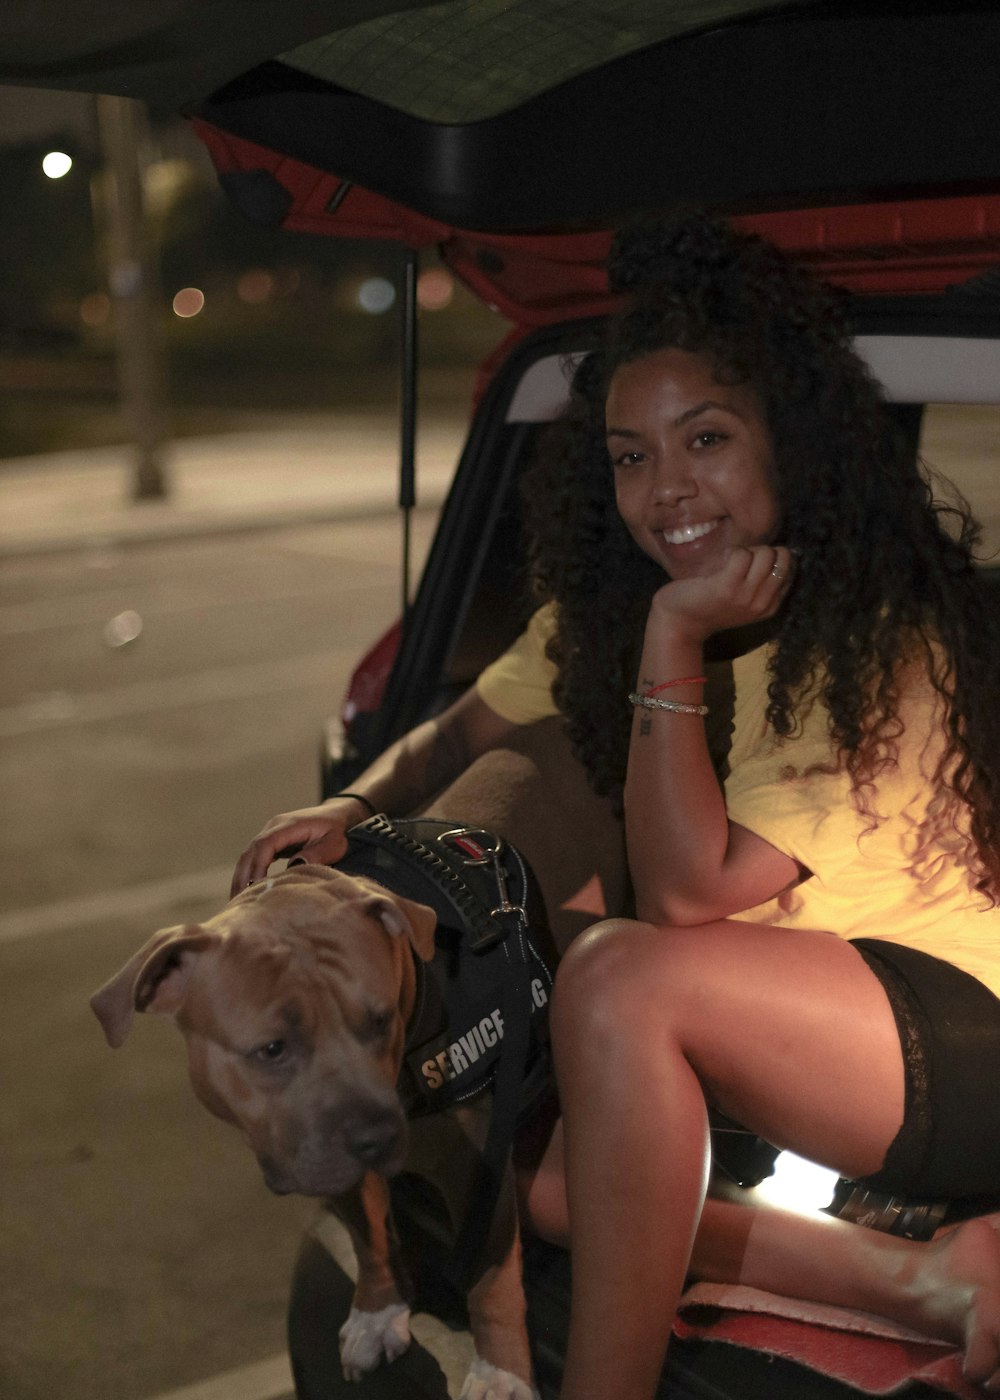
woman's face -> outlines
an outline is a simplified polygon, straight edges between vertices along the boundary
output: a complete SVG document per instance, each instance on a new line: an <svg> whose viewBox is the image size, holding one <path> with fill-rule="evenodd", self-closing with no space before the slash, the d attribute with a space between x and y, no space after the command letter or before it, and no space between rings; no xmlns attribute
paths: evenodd
<svg viewBox="0 0 1000 1400"><path fill-rule="evenodd" d="M614 473L616 503L622 519L639 548L676 579L715 573L731 548L772 542L778 529L780 515L774 487L773 454L769 431L756 393L745 385L719 385L707 361L694 354L676 349L663 349L618 367L611 380L606 405L607 442Z"/></svg>

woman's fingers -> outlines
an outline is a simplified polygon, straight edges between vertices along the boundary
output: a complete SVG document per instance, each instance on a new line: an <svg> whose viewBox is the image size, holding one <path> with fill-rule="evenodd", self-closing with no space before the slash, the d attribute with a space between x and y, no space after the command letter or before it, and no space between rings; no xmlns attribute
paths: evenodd
<svg viewBox="0 0 1000 1400"><path fill-rule="evenodd" d="M788 581L794 572L794 557L788 548L781 546L775 546L772 550L773 559L770 570L770 575L779 581Z"/></svg>
<svg viewBox="0 0 1000 1400"><path fill-rule="evenodd" d="M786 546L760 545L734 548L715 573L670 581L653 596L653 615L667 617L691 639L700 641L717 632L758 622L772 616L778 611L794 581L797 561Z"/></svg>
<svg viewBox="0 0 1000 1400"><path fill-rule="evenodd" d="M295 813L272 819L238 858L231 883L231 897L265 875L276 858L296 854L314 863L330 863L342 857L346 848L343 817L329 813L304 815Z"/></svg>
<svg viewBox="0 0 1000 1400"><path fill-rule="evenodd" d="M786 547L776 546L763 551L763 566L766 570L760 593L759 601L765 617L773 615L782 604L794 580L795 566L794 557Z"/></svg>
<svg viewBox="0 0 1000 1400"><path fill-rule="evenodd" d="M774 614L784 599L794 579L796 561L790 550L783 546L760 545L733 550L719 577L723 596L722 601L724 606L731 609L736 622L761 620Z"/></svg>
<svg viewBox="0 0 1000 1400"><path fill-rule="evenodd" d="M338 826L327 831L319 839L311 841L300 848L299 854L306 862L316 864L333 864L345 855L348 845L344 829Z"/></svg>
<svg viewBox="0 0 1000 1400"><path fill-rule="evenodd" d="M765 559L769 564L769 576L778 587L778 591L783 594L788 591L795 574L795 557L787 547L781 546L775 546L763 551Z"/></svg>
<svg viewBox="0 0 1000 1400"><path fill-rule="evenodd" d="M299 834L295 825L279 827L270 830L266 829L255 838L238 859L231 882L231 897L265 875L274 859L283 852L289 854L295 852L308 838L307 833Z"/></svg>

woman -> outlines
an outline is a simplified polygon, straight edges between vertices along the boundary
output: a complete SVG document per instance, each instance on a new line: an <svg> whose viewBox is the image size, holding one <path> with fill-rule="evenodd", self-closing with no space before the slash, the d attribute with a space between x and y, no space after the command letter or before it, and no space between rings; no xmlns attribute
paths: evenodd
<svg viewBox="0 0 1000 1400"><path fill-rule="evenodd" d="M477 753L556 706L598 792L623 792L637 919L604 922L574 943L559 971L552 1023L565 1132L558 1129L526 1200L539 1230L572 1243L575 1286L563 1400L651 1397L686 1273L870 1309L964 1345L969 1374L985 1380L1000 1367L1000 1248L987 1222L973 1221L931 1245L916 1245L830 1220L811 1221L704 1201L709 1102L774 1143L903 1194L961 1195L1000 1187L1000 1125L991 1114L990 1085L1000 1067L1000 877L995 644L971 566L972 527L963 513L934 503L850 343L834 296L768 246L698 217L632 231L616 247L611 277L631 300L605 348L580 371L559 451L548 454L534 481L535 573L540 609L526 635L454 710L395 745L357 784L360 795L275 819L242 857L233 884L255 878L284 849L331 861L343 850L343 827L368 805L408 811Z"/></svg>
<svg viewBox="0 0 1000 1400"><path fill-rule="evenodd" d="M986 1221L974 1221L932 1245L909 1244L831 1222L747 1214L704 1199L709 1103L772 1142L879 1187L910 1195L959 1196L1000 1187L1000 1124L993 1088L1000 1065L1000 868L995 635L971 568L968 518L935 504L851 345L833 296L767 246L698 218L636 231L619 243L612 271L633 300L575 412L574 495L596 500L580 481L612 478L618 518L566 502L552 527L564 540L547 582L559 609L557 686L580 752L610 786L626 743L625 821L638 920L602 923L572 945L558 975L552 1027L564 1125L566 1216L559 1135L533 1189L536 1216L572 1239L574 1288L563 1399L651 1397L687 1272L869 1309L963 1344L971 1377L1000 1380L1000 1246ZM706 731L707 676L721 645L736 655L733 733L727 754L712 753ZM598 591L618 575L621 619L603 632L580 601L580 558L590 561ZM635 597L647 611L638 662L620 642ZM627 739L617 721L626 691L634 709Z"/></svg>

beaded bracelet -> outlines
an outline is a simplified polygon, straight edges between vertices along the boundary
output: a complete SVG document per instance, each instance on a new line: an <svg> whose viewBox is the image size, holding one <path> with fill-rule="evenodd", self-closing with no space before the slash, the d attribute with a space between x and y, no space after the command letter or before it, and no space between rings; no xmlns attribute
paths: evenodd
<svg viewBox="0 0 1000 1400"><path fill-rule="evenodd" d="M680 678L666 681L654 687L645 693L649 696L654 696L663 690L683 685L702 683L707 683L707 676L691 676L693 677Z"/></svg>
<svg viewBox="0 0 1000 1400"><path fill-rule="evenodd" d="M637 693L630 693L627 698L633 706L660 709L674 713L704 716L709 713L709 707L703 704L695 705L676 701L653 698L648 695L641 695Z"/></svg>
<svg viewBox="0 0 1000 1400"><path fill-rule="evenodd" d="M361 794L349 791L342 791L333 795L338 798L349 798L357 801L367 808L370 816L376 816L377 810L370 800Z"/></svg>

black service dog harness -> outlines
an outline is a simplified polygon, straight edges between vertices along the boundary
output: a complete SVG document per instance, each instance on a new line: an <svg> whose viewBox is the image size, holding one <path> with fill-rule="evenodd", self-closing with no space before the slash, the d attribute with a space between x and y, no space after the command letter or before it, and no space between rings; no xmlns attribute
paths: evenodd
<svg viewBox="0 0 1000 1400"><path fill-rule="evenodd" d="M492 1091L493 1103L479 1183L457 1241L450 1270L456 1280L466 1284L483 1245L515 1130L552 1082L547 1019L554 972L530 929L546 931L541 901L532 875L519 851L492 832L432 818L391 819L379 813L348 830L348 851L335 867L347 874L369 878L403 896L431 907L437 915L434 959L428 964L415 957L417 993L397 1089L408 1116L426 1115Z"/></svg>

